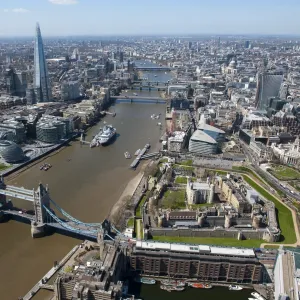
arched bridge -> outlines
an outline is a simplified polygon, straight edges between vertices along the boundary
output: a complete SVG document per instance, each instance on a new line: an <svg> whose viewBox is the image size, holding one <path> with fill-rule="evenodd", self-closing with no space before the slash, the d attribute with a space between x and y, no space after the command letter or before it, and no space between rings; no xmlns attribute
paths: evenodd
<svg viewBox="0 0 300 300"><path fill-rule="evenodd" d="M64 210L56 203L51 199L48 188L40 183L36 191L8 185L5 184L3 178L0 179L0 218L3 218L8 215L15 219L24 221L31 224L31 231L32 237L39 237L46 234L47 230L51 229L67 235L71 235L90 240L104 239L105 238L114 239L116 234L122 236L120 232L106 220L101 223L85 223L73 217ZM33 206L33 214L14 208L11 202L7 200L7 196L32 202ZM58 214L62 216L64 217L58 217Z"/></svg>

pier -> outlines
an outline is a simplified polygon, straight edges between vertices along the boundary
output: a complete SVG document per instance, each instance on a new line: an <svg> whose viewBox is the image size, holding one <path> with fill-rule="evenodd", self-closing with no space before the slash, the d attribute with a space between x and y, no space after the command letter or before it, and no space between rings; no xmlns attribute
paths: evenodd
<svg viewBox="0 0 300 300"><path fill-rule="evenodd" d="M149 148L150 146L151 145L147 144L145 146L140 152L134 161L131 163L130 168L131 168L135 169L139 163L142 158L145 154Z"/></svg>

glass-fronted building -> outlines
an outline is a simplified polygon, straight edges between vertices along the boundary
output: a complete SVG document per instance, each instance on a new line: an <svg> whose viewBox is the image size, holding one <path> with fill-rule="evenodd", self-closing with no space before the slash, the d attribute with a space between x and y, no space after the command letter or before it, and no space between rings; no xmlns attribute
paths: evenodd
<svg viewBox="0 0 300 300"><path fill-rule="evenodd" d="M36 32L34 50L34 87L36 102L48 102L52 100L51 89L47 67L47 63L45 58L43 42L39 25L37 22L36 28Z"/></svg>

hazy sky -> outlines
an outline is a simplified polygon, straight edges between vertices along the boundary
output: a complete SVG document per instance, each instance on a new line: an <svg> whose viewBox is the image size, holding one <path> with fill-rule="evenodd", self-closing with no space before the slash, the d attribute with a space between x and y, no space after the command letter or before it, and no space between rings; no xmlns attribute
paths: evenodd
<svg viewBox="0 0 300 300"><path fill-rule="evenodd" d="M92 35L177 34L295 34L300 35L300 0L294 0L185 0L181 1L176 0L57 0L0 0L0 36L34 36L35 22L40 22L41 29L43 36L74 35Z"/></svg>

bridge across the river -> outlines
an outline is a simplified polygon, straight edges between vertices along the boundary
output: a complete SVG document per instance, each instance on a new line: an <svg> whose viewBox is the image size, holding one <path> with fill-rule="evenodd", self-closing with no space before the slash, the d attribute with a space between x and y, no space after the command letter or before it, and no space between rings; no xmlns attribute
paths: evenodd
<svg viewBox="0 0 300 300"><path fill-rule="evenodd" d="M82 239L96 240L100 237L106 237L110 239L114 239L112 231L119 234L119 232L106 220L101 223L85 223L73 217L65 211L56 203L51 199L48 188L40 183L37 190L30 190L5 184L2 178L0 180L0 219L9 216L14 219L22 221L31 224L31 231L32 237L37 237L44 236L49 228L64 234L76 236ZM11 202L6 199L10 197L24 200L32 202L33 206L33 213L31 214L25 211L14 208ZM57 213L63 216L63 218L58 217Z"/></svg>

